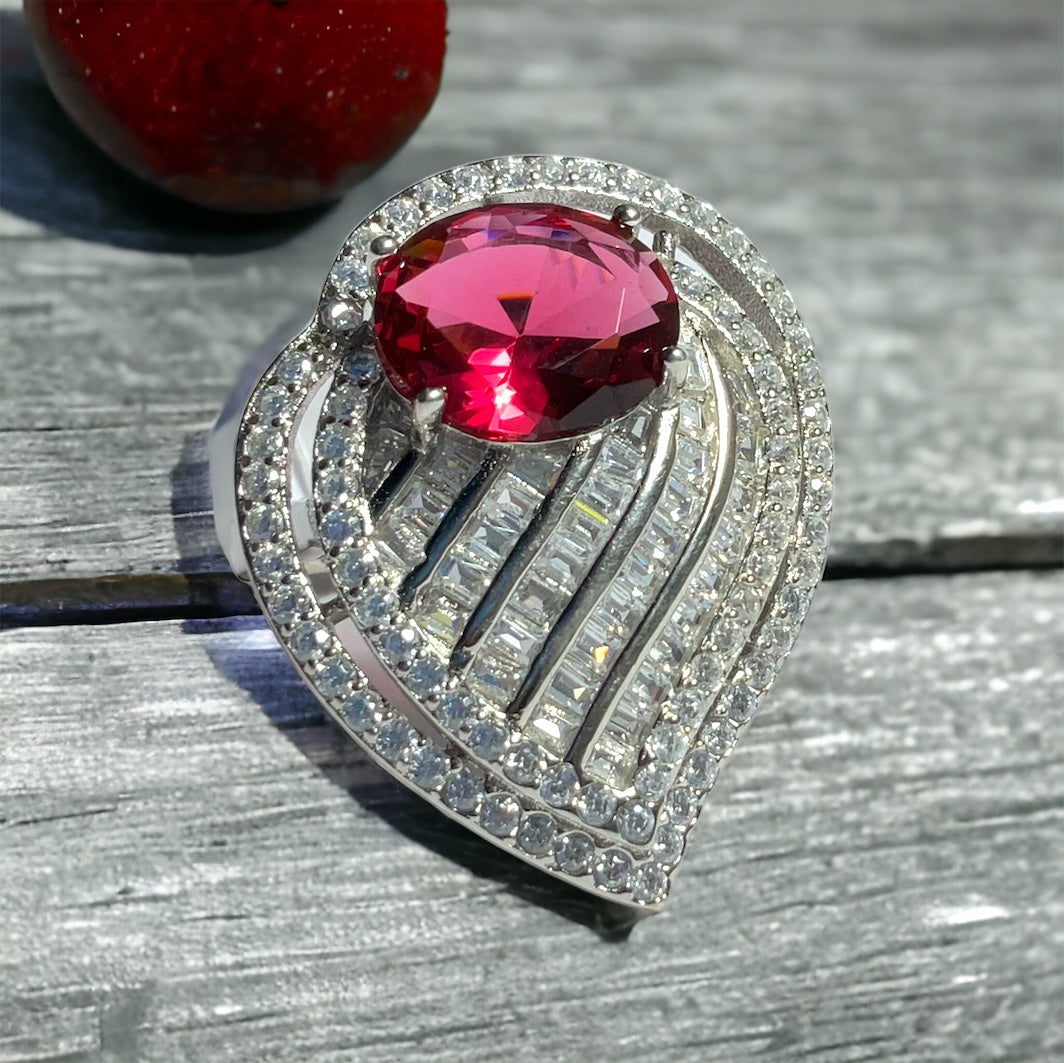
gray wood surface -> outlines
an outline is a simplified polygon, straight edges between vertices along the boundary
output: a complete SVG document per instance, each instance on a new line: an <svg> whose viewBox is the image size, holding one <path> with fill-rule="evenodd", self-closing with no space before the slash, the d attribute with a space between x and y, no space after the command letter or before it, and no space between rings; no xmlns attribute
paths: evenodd
<svg viewBox="0 0 1064 1063"><path fill-rule="evenodd" d="M1061 473L1061 10L1056 0L611 0L525 4L455 0L445 87L424 127L401 155L333 211L269 222L229 222L175 207L131 182L82 142L51 100L29 53L16 0L1 0L0 233L0 576L7 627L0 640L0 1063L471 1061L1052 1061L1064 1056L1064 577L1059 568L1064 507ZM709 198L753 236L790 285L820 345L837 430L838 482L831 574L864 577L828 582L771 700L716 789L665 913L631 927L616 911L555 885L450 824L373 770L324 718L288 667L224 565L213 536L206 493L205 434L246 353L313 296L341 238L366 209L412 179L463 159L523 150L586 153L639 165Z"/></svg>
<svg viewBox="0 0 1064 1063"><path fill-rule="evenodd" d="M0 877L0 1060L562 1060L1051 1060L1064 1050L1064 718L1061 714L1062 575L994 574L826 584L778 693L734 756L699 827L667 910L622 934L595 901L571 896L452 825L379 775L323 719L257 618L21 629L0 640L10 690L2 793L4 875Z"/></svg>
<svg viewBox="0 0 1064 1063"><path fill-rule="evenodd" d="M158 204L84 147L48 97L11 14L5 20L2 217L7 250L0 268L0 313L4 321L3 571L19 601L121 606L159 599L214 608L226 588L205 493L204 435L247 352L314 295L339 242L364 210L408 181L455 161L516 150L574 151L639 164L709 198L754 236L791 286L821 347L838 434L838 487L832 562L838 570L914 570L1052 561L1059 556L1064 507L1059 472L1061 302L1059 5L1051 0L949 0L854 4L835 0L578 4L466 2L454 5L445 88L409 149L333 211L302 223L220 225Z"/></svg>

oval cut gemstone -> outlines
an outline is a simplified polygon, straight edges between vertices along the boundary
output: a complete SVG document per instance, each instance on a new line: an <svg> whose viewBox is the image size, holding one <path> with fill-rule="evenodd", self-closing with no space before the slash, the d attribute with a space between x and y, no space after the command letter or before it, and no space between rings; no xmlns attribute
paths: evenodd
<svg viewBox="0 0 1064 1063"><path fill-rule="evenodd" d="M586 212L555 205L506 204L474 209L429 225L379 263L374 325L381 362L394 387L411 401L426 387L447 389L442 421L468 434L492 441L536 442L585 433L619 417L637 406L663 379L663 349L678 342L679 306L673 285L656 255L609 220Z"/></svg>

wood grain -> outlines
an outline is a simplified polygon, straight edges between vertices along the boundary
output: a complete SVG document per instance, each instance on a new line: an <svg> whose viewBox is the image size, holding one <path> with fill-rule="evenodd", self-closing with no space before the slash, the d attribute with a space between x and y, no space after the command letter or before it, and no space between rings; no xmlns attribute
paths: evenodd
<svg viewBox="0 0 1064 1063"><path fill-rule="evenodd" d="M207 429L247 352L297 307L309 305L343 235L366 208L415 177L463 159L518 150L572 151L626 160L709 197L751 232L790 284L821 345L838 434L838 486L832 571L849 574L1059 562L1064 507L1059 472L1061 305L1059 5L1046 0L907 0L892 4L699 2L505 5L473 0L453 6L445 88L411 148L330 213L253 225L175 209L124 178L80 141L47 95L12 12L5 15L2 217L7 250L0 265L3 368L0 539L9 600L46 614L63 606L132 608L149 596L140 576L177 575L174 604L188 611L218 607L226 582L207 507L203 443Z"/></svg>
<svg viewBox="0 0 1064 1063"><path fill-rule="evenodd" d="M1064 576L990 574L826 585L770 706L736 753L692 846L669 908L626 933L609 930L606 914L448 823L372 769L319 713L257 618L24 630L0 636L0 662L12 690L3 733L0 960L0 1060L131 1060L599 1060L1048 1060L1064 1049L1064 894L1064 719L1061 715Z"/></svg>

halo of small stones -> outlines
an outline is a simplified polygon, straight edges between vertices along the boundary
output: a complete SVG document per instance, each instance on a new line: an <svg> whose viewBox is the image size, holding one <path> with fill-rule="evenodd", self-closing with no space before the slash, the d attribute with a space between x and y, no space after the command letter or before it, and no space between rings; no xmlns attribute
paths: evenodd
<svg viewBox="0 0 1064 1063"><path fill-rule="evenodd" d="M483 832L535 862L608 893L628 893L634 903L653 907L662 903L701 802L788 651L822 572L831 504L832 446L823 386L809 337L785 288L753 245L709 205L639 171L594 160L550 156L505 158L469 165L428 178L389 200L356 229L341 250L323 288L318 321L289 346L264 374L248 401L238 443L237 492L243 537L263 610L302 673L332 714L397 776L436 800L455 817L476 818ZM374 244L383 237L401 242L431 221L499 195L525 191L562 193L566 188L588 192L678 221L726 255L759 292L784 341L785 356L778 358L730 298L710 278L676 264L670 271L685 301L730 336L759 399L766 424L788 422L770 437L765 460L794 509L778 504L757 512L777 514L756 536L737 582L752 588L727 615L675 620L700 649L684 666L648 742L633 794L619 796L597 783L581 788L573 766L555 762L467 693L448 689L444 667L428 655L417 627L407 621L380 580L367 507L353 475L360 457L365 385L375 364L343 353L349 338L366 321L373 292ZM294 548L288 497L288 441L310 394L342 362L316 437L315 501L320 530L335 581L380 654L458 740L450 749L435 744L384 703L340 643L315 600ZM698 730L698 709L686 707L702 673L727 658L728 678L702 706L706 724ZM486 778L480 762L500 765L507 782ZM634 850L611 846L605 828L621 835ZM585 821L575 828L571 808Z"/></svg>

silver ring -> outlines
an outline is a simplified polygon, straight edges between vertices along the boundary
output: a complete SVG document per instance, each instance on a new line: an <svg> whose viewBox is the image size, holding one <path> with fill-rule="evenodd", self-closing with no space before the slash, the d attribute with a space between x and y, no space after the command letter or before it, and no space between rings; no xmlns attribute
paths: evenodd
<svg viewBox="0 0 1064 1063"><path fill-rule="evenodd" d="M211 479L219 537L235 573L249 582L276 637L325 708L378 765L453 819L553 876L622 904L653 911L663 904L700 808L794 642L824 565L831 503L832 444L822 381L810 338L783 283L748 239L705 202L626 166L580 158L513 156L459 166L404 189L358 224L332 263L314 319L282 350L250 368L219 420L211 440Z"/></svg>

